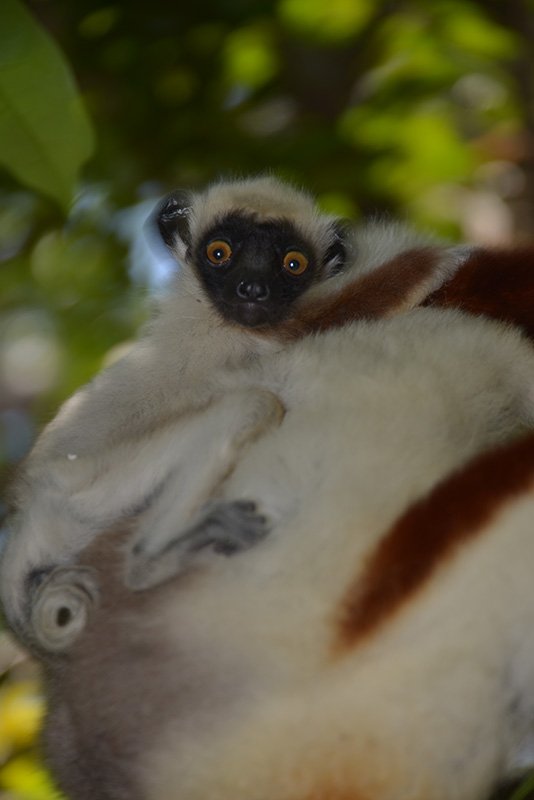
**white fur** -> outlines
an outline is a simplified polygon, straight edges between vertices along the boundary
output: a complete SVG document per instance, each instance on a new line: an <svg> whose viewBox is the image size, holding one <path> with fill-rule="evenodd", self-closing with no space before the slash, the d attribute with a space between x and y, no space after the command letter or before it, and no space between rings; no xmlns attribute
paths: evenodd
<svg viewBox="0 0 534 800"><path fill-rule="evenodd" d="M404 509L481 449L507 439L533 423L528 388L534 378L534 353L519 335L500 326L454 313L423 310L386 322L360 325L303 342L258 366L256 381L274 387L288 409L281 425L248 448L223 490L225 498L255 497L279 522L270 537L252 550L231 559L214 558L206 571L158 610L162 636L176 646L176 671L173 678L187 684L187 671L205 670L205 692L203 705L162 724L161 736L148 744L143 795L148 800L311 800L486 800L496 781L512 773L520 760L534 761L534 644L530 635L534 619L532 518L534 502L530 492L502 509L484 532L443 561L428 584L369 639L340 655L336 645L342 602L377 543Z"/></svg>
<svg viewBox="0 0 534 800"><path fill-rule="evenodd" d="M162 469L188 468L208 452L213 429L200 423L197 446L167 447L167 458L159 467L152 461L148 467L142 455L155 451L154 431L178 424L175 436L192 440L183 425L182 415L207 408L227 385L223 376L234 367L245 364L249 370L257 359L281 349L276 339L256 336L252 331L227 324L216 313L186 263L147 334L128 355L74 395L40 436L22 471L15 489L16 512L0 566L0 594L6 614L14 626L24 625L28 601L26 579L31 570L70 562L99 529L149 501L162 475ZM318 213L309 196L268 177L228 184L220 184L194 196L191 211L192 233L197 236L219 212L246 206L265 218L290 217L318 246L333 220ZM363 252L376 252L389 258L395 254L395 238L400 251L417 240L410 234L385 234L382 228L372 227L375 232L361 233ZM206 500L218 483L213 471L208 471L210 478L202 488L196 487L187 502L188 508L203 495ZM256 393L242 397L245 419L255 420ZM231 418L222 418L220 432L237 429ZM256 426L240 439L242 445L259 433ZM337 289L337 281L327 281L323 287L325 292ZM230 463L220 461L220 478L228 472ZM206 469L195 467L199 476L206 477ZM443 250L443 263L449 263L448 251ZM274 408L268 424L277 418ZM184 255L177 242L177 256ZM384 235L389 243L381 248ZM228 447L235 457L236 447Z"/></svg>
<svg viewBox="0 0 534 800"><path fill-rule="evenodd" d="M69 401L38 443L19 484L19 522L2 563L2 596L12 618L24 613L23 579L30 564L71 559L99 528L150 496L167 469L166 489L141 520L140 539L156 558L206 493L225 499L255 498L276 524L270 535L254 548L228 560L215 556L155 608L140 623L161 633L167 680L197 692L179 715L172 707L143 749L144 800L484 800L497 779L532 761L534 664L532 565L534 561L533 500L530 492L502 509L481 534L452 553L415 597L365 641L341 653L338 646L340 615L347 590L355 585L376 545L405 509L472 456L533 426L534 352L520 334L499 324L445 311L419 310L385 321L362 323L284 347L221 323L186 269L149 334L130 355ZM411 237L378 227L366 230L355 262L365 272L376 256L387 260L411 246ZM168 689L155 662L153 676L147 676L143 706ZM217 195L209 196L192 215L199 230L217 209ZM105 657L94 702L119 713L102 689L107 677ZM123 623L139 645L138 619L127 609ZM463 255L446 253L441 281ZM281 424L271 393L282 399L286 412ZM163 501L164 526L152 525ZM229 480L218 483L240 453ZM215 437L217 462L207 458ZM257 418L265 402L265 427ZM184 470L192 470L192 483L183 480ZM92 506L100 518L85 519Z"/></svg>
<svg viewBox="0 0 534 800"><path fill-rule="evenodd" d="M191 233L196 240L218 218L232 210L253 211L259 218L273 220L285 219L295 224L306 240L311 242L320 253L335 218L322 213L318 209L312 196L291 186L267 176L254 179L239 180L231 183L224 181L209 187L207 191L194 197L191 216Z"/></svg>

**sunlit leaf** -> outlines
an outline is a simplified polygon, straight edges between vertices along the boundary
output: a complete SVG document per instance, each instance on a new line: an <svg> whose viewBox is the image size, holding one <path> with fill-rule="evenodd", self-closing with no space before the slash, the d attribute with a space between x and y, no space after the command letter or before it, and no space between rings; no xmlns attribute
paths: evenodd
<svg viewBox="0 0 534 800"><path fill-rule="evenodd" d="M460 48L468 53L494 59L512 57L517 53L518 39L511 31L494 23L473 4L452 2L445 4L441 21L442 29L441 34L446 42L454 49Z"/></svg>
<svg viewBox="0 0 534 800"><path fill-rule="evenodd" d="M373 13L374 4L369 0L280 0L279 7L279 13L282 20L289 28L298 33L325 42L333 42L345 40L357 34Z"/></svg>
<svg viewBox="0 0 534 800"><path fill-rule="evenodd" d="M413 77L423 83L433 80L453 78L462 73L462 67L457 58L451 60L446 38L436 35L435 25L429 25L429 21L423 14L407 13L399 13L387 19L381 31L383 60L379 68L375 71L377 84Z"/></svg>
<svg viewBox="0 0 534 800"><path fill-rule="evenodd" d="M21 800L60 800L61 796L55 789L48 775L35 759L25 756L19 756L8 763L0 772L0 786L11 792Z"/></svg>
<svg viewBox="0 0 534 800"><path fill-rule="evenodd" d="M224 51L224 57L226 77L230 83L255 88L264 84L276 74L278 67L278 59L268 29L261 26L253 26L239 29L229 35L227 39Z"/></svg>
<svg viewBox="0 0 534 800"><path fill-rule="evenodd" d="M0 694L0 746L9 745L13 747L27 747L35 740L44 712L43 698L34 682L21 682L5 688Z"/></svg>
<svg viewBox="0 0 534 800"><path fill-rule="evenodd" d="M452 119L445 108L437 107L434 109L422 110L408 117L399 128L399 139L416 181L428 185L446 180L462 180L469 174L475 165L473 157L456 130Z"/></svg>
<svg viewBox="0 0 534 800"><path fill-rule="evenodd" d="M68 67L57 47L18 0L2 0L0 7L0 163L23 183L57 200L65 211L69 208L81 164L89 157L93 145L91 129Z"/></svg>
<svg viewBox="0 0 534 800"><path fill-rule="evenodd" d="M368 106L350 108L341 116L338 122L338 129L343 138L357 146L364 146L371 149L379 149L391 146L398 140L398 115L394 112L379 112L368 107Z"/></svg>
<svg viewBox="0 0 534 800"><path fill-rule="evenodd" d="M370 151L376 150L376 158L366 171L371 185L376 190L387 191L404 203L409 202L419 193L436 184L452 181L463 181L471 176L477 163L473 149L464 141L456 128L447 103L436 102L413 110L400 121L398 115L388 111L371 113L356 109L340 121L340 132L357 147L363 146Z"/></svg>

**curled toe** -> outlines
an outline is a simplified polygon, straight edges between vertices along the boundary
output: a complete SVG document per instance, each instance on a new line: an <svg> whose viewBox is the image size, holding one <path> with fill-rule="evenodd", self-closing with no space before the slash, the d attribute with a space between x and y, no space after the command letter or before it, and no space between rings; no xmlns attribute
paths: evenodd
<svg viewBox="0 0 534 800"><path fill-rule="evenodd" d="M39 648L50 653L60 653L74 643L85 627L91 610L96 604L98 597L95 579L92 570L80 567L56 568L43 581L39 587L33 600L30 621L32 638Z"/></svg>

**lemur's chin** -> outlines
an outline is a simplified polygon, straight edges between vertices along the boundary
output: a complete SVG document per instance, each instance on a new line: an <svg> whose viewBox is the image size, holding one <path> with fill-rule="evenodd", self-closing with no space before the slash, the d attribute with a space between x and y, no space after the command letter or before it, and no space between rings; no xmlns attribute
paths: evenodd
<svg viewBox="0 0 534 800"><path fill-rule="evenodd" d="M228 318L245 327L253 328L262 327L268 327L278 320L271 307L259 302L240 302L228 308L226 314Z"/></svg>

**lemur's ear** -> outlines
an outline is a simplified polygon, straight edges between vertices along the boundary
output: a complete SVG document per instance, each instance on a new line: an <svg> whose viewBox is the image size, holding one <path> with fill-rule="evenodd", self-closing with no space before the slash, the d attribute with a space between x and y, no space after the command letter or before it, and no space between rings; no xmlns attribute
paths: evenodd
<svg viewBox="0 0 534 800"><path fill-rule="evenodd" d="M192 194L186 190L176 190L170 194L160 203L155 212L155 217L160 234L165 244L171 247L177 244L177 238L181 240L186 246L190 244L190 232L189 228L190 216L192 205Z"/></svg>
<svg viewBox="0 0 534 800"><path fill-rule="evenodd" d="M350 222L347 220L336 220L332 225L332 236L331 243L326 251L323 263L323 268L327 276L334 275L343 270L346 262L347 252L347 240L350 228Z"/></svg>

